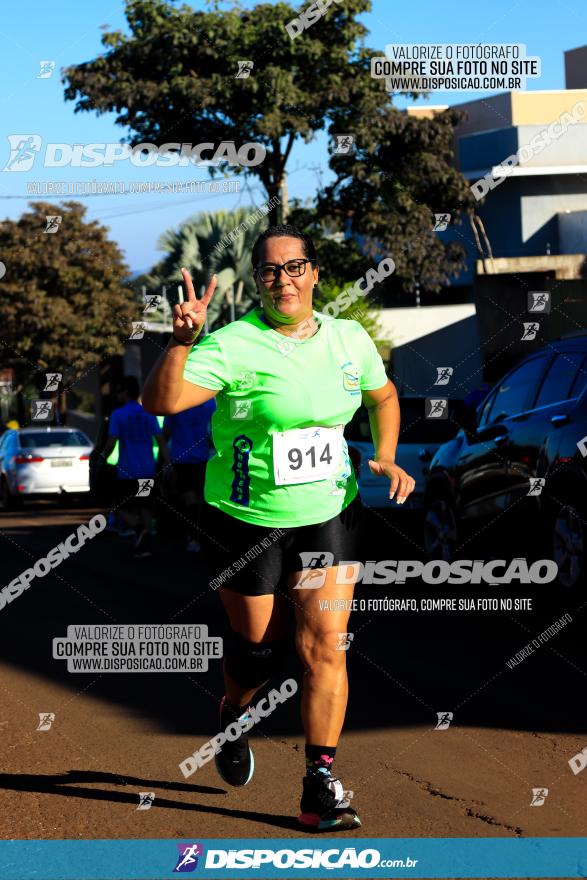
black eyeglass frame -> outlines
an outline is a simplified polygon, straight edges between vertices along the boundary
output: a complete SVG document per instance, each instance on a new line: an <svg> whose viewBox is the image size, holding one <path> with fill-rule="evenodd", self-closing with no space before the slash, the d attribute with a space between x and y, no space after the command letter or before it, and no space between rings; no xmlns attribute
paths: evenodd
<svg viewBox="0 0 587 880"><path fill-rule="evenodd" d="M316 260L305 258L292 258L283 264L265 263L254 268L253 273L255 278L259 277L262 269L271 267L275 270L272 278L267 281L274 281L278 276L280 271L283 269L288 277L302 277L305 273L305 266L307 263L316 264ZM303 263L304 265L304 271L298 275L291 275L286 268L287 264L292 262ZM265 280L263 283L267 283Z"/></svg>

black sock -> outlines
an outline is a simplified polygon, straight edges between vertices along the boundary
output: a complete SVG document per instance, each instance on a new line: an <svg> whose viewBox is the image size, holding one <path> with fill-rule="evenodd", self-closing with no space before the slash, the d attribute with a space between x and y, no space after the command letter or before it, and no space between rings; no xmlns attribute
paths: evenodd
<svg viewBox="0 0 587 880"><path fill-rule="evenodd" d="M307 776L317 773L322 767L330 771L332 767L333 761L336 754L336 747L331 747L305 744L306 770Z"/></svg>
<svg viewBox="0 0 587 880"><path fill-rule="evenodd" d="M222 707L221 718L221 726L223 730L238 719L246 710L247 706L237 707L232 705L225 699Z"/></svg>

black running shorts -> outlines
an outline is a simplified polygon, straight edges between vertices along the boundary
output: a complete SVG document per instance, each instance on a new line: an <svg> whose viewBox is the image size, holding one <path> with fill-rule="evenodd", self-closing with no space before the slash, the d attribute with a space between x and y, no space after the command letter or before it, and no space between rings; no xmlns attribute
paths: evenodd
<svg viewBox="0 0 587 880"><path fill-rule="evenodd" d="M210 585L214 590L221 586L246 595L261 595L274 593L277 586L285 590L288 574L306 569L327 567L345 561L352 562L358 560L361 515L363 508L358 494L354 501L332 519L312 525L285 528L257 526L237 519L204 501L200 514L198 537L211 572Z"/></svg>

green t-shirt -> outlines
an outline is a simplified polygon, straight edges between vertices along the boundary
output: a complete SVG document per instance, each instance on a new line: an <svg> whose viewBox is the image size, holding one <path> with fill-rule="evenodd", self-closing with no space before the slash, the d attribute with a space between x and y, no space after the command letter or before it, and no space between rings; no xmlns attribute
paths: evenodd
<svg viewBox="0 0 587 880"><path fill-rule="evenodd" d="M202 387L220 391L216 397L217 408L211 420L212 436L216 454L207 464L204 495L206 501L240 520L269 527L292 527L323 522L334 517L356 498L358 490L346 443L343 438L334 473L329 478L294 484L276 485L274 473L272 434L289 430L320 426L346 426L361 403L361 391L379 389L387 383L387 377L381 357L367 332L354 320L338 319L313 311L320 327L313 337L301 339L279 333L261 320L262 310L258 308L205 337L188 355L183 378Z"/></svg>

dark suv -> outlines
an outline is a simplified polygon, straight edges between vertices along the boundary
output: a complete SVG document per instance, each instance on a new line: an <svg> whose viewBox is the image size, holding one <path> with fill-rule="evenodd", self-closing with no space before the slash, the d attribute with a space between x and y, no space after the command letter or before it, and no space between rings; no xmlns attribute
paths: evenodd
<svg viewBox="0 0 587 880"><path fill-rule="evenodd" d="M558 583L568 587L584 585L587 576L587 335L550 343L514 367L489 393L476 412L475 423L439 448L431 463L425 491L425 548L431 558L451 560L465 534L480 533L492 519L512 531L539 535L541 556L555 560L559 568Z"/></svg>

